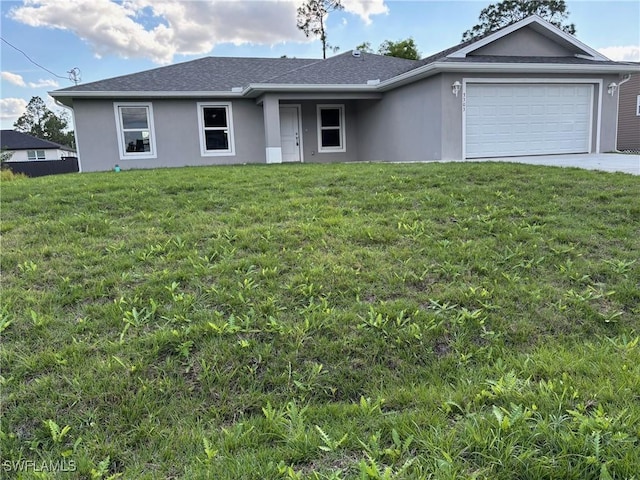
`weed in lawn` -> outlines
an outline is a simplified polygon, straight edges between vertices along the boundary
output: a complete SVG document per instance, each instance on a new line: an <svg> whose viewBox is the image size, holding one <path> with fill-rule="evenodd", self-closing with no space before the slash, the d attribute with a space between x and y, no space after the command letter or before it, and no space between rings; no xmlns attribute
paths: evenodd
<svg viewBox="0 0 640 480"><path fill-rule="evenodd" d="M24 261L24 262L18 265L19 270L24 273L35 273L37 270L37 264L36 264L32 261Z"/></svg>
<svg viewBox="0 0 640 480"><path fill-rule="evenodd" d="M71 426L67 425L62 428L55 422L50 419L44 422L48 429L52 440L54 444L58 444L62 443L67 433L71 430Z"/></svg>
<svg viewBox="0 0 640 480"><path fill-rule="evenodd" d="M315 428L319 434L322 440L323 444L319 446L319 449L326 452L333 452L339 449L342 445L347 439L349 435L348 433L345 433L339 440L333 439L321 429L321 427L315 424Z"/></svg>

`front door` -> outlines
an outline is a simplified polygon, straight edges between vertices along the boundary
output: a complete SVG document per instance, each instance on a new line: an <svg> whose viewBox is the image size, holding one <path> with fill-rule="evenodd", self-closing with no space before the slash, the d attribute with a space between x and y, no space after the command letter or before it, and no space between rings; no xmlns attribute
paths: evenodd
<svg viewBox="0 0 640 480"><path fill-rule="evenodd" d="M280 128L281 136L282 158L282 162L300 162L301 160L300 110L300 106L295 105L291 106L280 106Z"/></svg>

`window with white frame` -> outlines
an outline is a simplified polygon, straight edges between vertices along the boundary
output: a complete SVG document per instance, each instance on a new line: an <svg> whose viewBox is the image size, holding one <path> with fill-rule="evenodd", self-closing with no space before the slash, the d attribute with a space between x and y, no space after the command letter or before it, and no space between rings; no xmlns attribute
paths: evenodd
<svg viewBox="0 0 640 480"><path fill-rule="evenodd" d="M636 112L636 116L640 116L640 95L637 96Z"/></svg>
<svg viewBox="0 0 640 480"><path fill-rule="evenodd" d="M235 149L233 131L232 106L230 102L207 103L201 102L198 105L198 117L200 136L201 154L204 156L228 156L235 155Z"/></svg>
<svg viewBox="0 0 640 480"><path fill-rule="evenodd" d="M337 152L346 152L345 120L344 105L317 105L317 112L318 136L318 151L322 153Z"/></svg>
<svg viewBox="0 0 640 480"><path fill-rule="evenodd" d="M128 102L114 104L118 134L118 140L121 159L142 158L156 158L155 134L153 123L153 112L151 103L136 103Z"/></svg>
<svg viewBox="0 0 640 480"><path fill-rule="evenodd" d="M44 160L46 159L46 155L44 150L28 150L27 153L28 160Z"/></svg>

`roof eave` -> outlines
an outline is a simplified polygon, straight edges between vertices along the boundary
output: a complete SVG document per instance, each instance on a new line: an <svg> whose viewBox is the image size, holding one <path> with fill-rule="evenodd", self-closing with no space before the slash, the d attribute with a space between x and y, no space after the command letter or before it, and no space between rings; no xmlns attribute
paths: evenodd
<svg viewBox="0 0 640 480"><path fill-rule="evenodd" d="M75 90L71 91L52 91L47 93L55 99L74 98L162 98L177 98L218 97L224 98L235 97L243 97L243 91L156 91L90 91Z"/></svg>
<svg viewBox="0 0 640 480"><path fill-rule="evenodd" d="M371 85L363 84L250 84L243 92L243 96L252 97L258 96L267 93L278 93L282 92L293 93L332 93L337 92L360 93L376 92L378 84Z"/></svg>
<svg viewBox="0 0 640 480"><path fill-rule="evenodd" d="M238 98L247 97L252 98L268 92L317 92L321 93L330 92L375 92L377 85L361 84L251 84L241 90L227 91L83 91L79 90L67 91L53 91L48 93L54 98L61 100L79 98L203 98Z"/></svg>
<svg viewBox="0 0 640 480"><path fill-rule="evenodd" d="M4 146L4 144L2 148L8 151L14 151L37 150L60 150L64 151L75 152L75 150L70 147L58 146L59 147L47 146L40 146L36 145L32 146L24 146L18 147Z"/></svg>
<svg viewBox="0 0 640 480"><path fill-rule="evenodd" d="M581 74L613 74L640 73L640 66L626 65L594 64L590 65L580 64L551 64L529 63L474 63L462 62L458 63L446 62L435 62L380 83L378 87L381 91L390 90L406 84L444 72L478 73L555 73L568 74L572 73Z"/></svg>

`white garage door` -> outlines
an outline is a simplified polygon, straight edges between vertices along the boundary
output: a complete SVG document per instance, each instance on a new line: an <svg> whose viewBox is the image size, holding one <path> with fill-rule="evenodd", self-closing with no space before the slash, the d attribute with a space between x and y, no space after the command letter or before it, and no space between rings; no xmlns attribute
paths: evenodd
<svg viewBox="0 0 640 480"><path fill-rule="evenodd" d="M560 84L476 84L468 83L466 90L466 158L474 158L547 154L586 153L590 151L591 125L591 110L593 91L593 85Z"/></svg>

